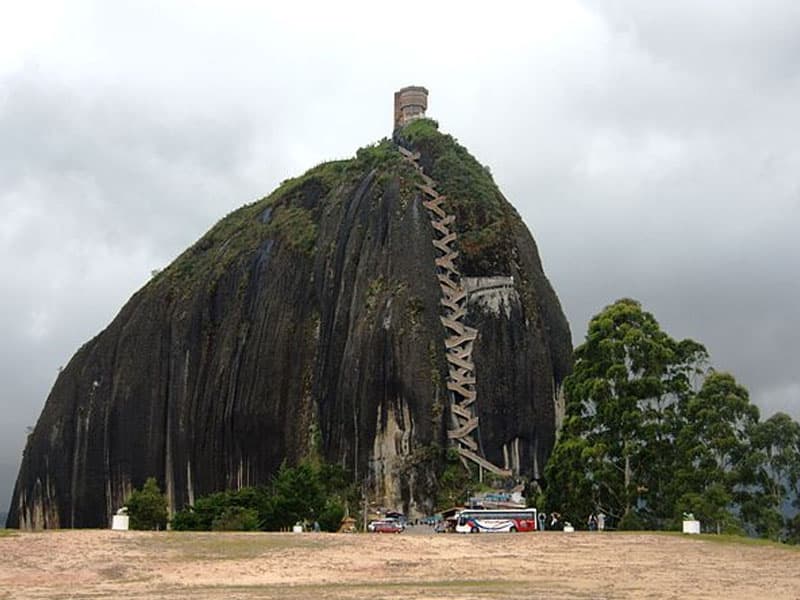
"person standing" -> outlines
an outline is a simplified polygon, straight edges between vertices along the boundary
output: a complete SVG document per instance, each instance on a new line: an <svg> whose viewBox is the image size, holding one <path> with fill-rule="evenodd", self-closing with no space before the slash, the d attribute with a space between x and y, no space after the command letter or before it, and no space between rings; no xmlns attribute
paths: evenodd
<svg viewBox="0 0 800 600"><path fill-rule="evenodd" d="M598 527L598 519L596 515L592 512L588 517L587 524L589 531L596 531Z"/></svg>
<svg viewBox="0 0 800 600"><path fill-rule="evenodd" d="M598 513L597 518L597 527L598 531L603 531L605 527L605 520L606 516L602 511Z"/></svg>

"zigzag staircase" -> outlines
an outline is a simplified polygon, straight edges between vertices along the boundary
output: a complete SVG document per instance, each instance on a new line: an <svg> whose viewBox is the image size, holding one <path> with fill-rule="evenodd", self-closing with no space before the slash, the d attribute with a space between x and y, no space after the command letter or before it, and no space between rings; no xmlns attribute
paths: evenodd
<svg viewBox="0 0 800 600"><path fill-rule="evenodd" d="M445 341L446 355L449 365L449 375L447 385L450 401L451 426L448 431L448 437L455 445L463 463L471 461L483 469L503 477L510 477L512 472L488 461L482 454L478 440L478 429L479 419L475 410L477 398L475 372L472 357L473 343L479 331L461 322L466 313L465 303L466 292L461 282L461 276L454 262L459 254L450 247L457 241L457 233L448 228L455 220L455 216L444 211L443 204L447 197L436 192L436 182L426 174L418 162L420 154L398 146L400 152L406 160L412 164L421 176L423 183L417 185L423 194L423 204L432 217L431 224L440 237L431 241L440 254L435 260L438 279L442 293L440 302L443 307L443 315L439 318L449 334Z"/></svg>

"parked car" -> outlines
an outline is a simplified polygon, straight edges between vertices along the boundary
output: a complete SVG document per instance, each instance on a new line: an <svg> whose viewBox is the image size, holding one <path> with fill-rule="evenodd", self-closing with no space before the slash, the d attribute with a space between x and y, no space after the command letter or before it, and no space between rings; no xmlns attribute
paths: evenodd
<svg viewBox="0 0 800 600"><path fill-rule="evenodd" d="M401 533L404 529L402 525L399 521L392 519L383 519L379 520L373 521L368 524L368 531L376 533Z"/></svg>

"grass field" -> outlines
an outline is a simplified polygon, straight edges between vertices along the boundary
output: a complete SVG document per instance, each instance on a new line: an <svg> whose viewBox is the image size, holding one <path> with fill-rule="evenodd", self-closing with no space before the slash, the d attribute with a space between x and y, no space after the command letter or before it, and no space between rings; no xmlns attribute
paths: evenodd
<svg viewBox="0 0 800 600"><path fill-rule="evenodd" d="M223 598L354 599L397 598L430 599L571 598L777 598L800 598L800 554L793 548L723 536L683 536L678 534L558 532L524 534L442 535L409 532L398 535L361 534L163 533L65 530L0 536L0 598Z"/></svg>

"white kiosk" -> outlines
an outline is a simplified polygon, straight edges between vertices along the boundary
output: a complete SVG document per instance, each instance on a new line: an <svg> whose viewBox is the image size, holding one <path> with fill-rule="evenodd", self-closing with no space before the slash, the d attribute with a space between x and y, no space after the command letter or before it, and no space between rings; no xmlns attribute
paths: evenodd
<svg viewBox="0 0 800 600"><path fill-rule="evenodd" d="M682 532L685 534L700 534L700 521L695 519L694 515L691 513L683 513L683 527Z"/></svg>
<svg viewBox="0 0 800 600"><path fill-rule="evenodd" d="M121 507L117 512L112 518L111 530L116 530L125 531L129 530L129 517L127 513L127 507Z"/></svg>
<svg viewBox="0 0 800 600"><path fill-rule="evenodd" d="M683 523L683 530L682 530L684 534L700 534L700 520L684 520Z"/></svg>

